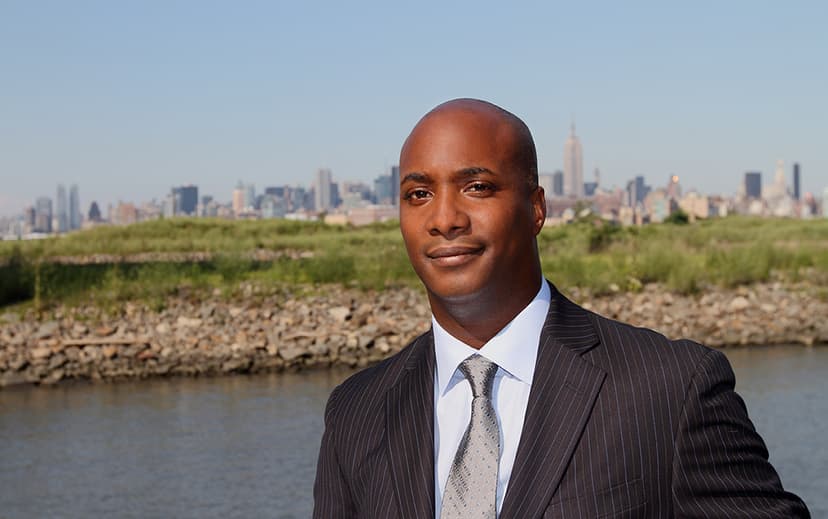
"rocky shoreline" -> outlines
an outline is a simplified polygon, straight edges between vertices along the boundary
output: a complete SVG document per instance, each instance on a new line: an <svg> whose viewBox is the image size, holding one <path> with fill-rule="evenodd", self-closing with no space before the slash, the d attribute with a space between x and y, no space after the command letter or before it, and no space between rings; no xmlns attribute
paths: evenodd
<svg viewBox="0 0 828 519"><path fill-rule="evenodd" d="M407 342L430 327L430 314L423 290L405 288L374 293L338 287L267 290L247 283L231 298L217 292L206 298L171 297L160 312L142 304L125 303L113 317L94 306L55 309L39 319L32 310L22 315L11 312L0 314L0 388L21 384L50 384L73 379L101 381L169 376L191 376L269 372L333 366L364 367L400 350ZM828 302L820 288L808 284L775 282L730 290L714 289L695 295L671 294L656 285L647 285L639 292L597 296L573 289L568 296L601 315L660 331L669 337L687 337L712 346L799 344L805 345L828 344Z"/></svg>

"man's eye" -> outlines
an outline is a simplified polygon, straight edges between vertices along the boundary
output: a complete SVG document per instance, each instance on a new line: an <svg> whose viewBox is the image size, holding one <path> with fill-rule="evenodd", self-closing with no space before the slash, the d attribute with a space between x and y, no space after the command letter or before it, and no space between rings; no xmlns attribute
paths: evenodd
<svg viewBox="0 0 828 519"><path fill-rule="evenodd" d="M467 190L473 192L478 192L482 193L494 190L492 186L486 183L480 182L474 182L467 187Z"/></svg>
<svg viewBox="0 0 828 519"><path fill-rule="evenodd" d="M419 200L427 198L429 196L429 192L424 189L413 189L406 194L405 199L410 200L410 199Z"/></svg>

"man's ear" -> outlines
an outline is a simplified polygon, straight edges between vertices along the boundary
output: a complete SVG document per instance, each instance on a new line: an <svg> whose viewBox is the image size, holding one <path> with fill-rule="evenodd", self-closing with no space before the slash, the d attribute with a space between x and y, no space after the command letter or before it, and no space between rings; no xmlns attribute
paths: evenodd
<svg viewBox="0 0 828 519"><path fill-rule="evenodd" d="M540 186L535 186L530 196L530 201L532 205L534 229L533 230L536 236L541 230L544 224L546 217L546 205L544 189Z"/></svg>

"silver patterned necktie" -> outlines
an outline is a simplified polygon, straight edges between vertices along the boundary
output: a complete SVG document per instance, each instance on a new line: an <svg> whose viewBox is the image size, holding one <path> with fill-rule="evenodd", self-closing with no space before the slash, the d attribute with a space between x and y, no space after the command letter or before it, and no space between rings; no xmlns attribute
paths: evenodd
<svg viewBox="0 0 828 519"><path fill-rule="evenodd" d="M443 496L440 519L480 518L496 519L496 499L500 441L499 429L491 398L492 386L498 366L478 354L474 354L462 362L459 368L471 385L473 395L470 422L457 450L448 478Z"/></svg>

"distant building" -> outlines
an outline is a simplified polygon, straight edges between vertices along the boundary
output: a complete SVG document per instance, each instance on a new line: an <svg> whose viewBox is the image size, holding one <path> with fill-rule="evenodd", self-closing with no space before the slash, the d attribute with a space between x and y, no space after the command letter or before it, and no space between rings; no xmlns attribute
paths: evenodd
<svg viewBox="0 0 828 519"><path fill-rule="evenodd" d="M189 185L185 186L175 187L171 190L175 201L174 213L178 215L197 216L198 198L198 187L194 185Z"/></svg>
<svg viewBox="0 0 828 519"><path fill-rule="evenodd" d="M115 209L113 223L121 225L129 225L138 222L138 211L133 203L129 203L119 202Z"/></svg>
<svg viewBox="0 0 828 519"><path fill-rule="evenodd" d="M295 187L290 190L288 198L289 211L294 212L306 210L311 208L306 203L308 196L307 191L302 187Z"/></svg>
<svg viewBox="0 0 828 519"><path fill-rule="evenodd" d="M266 196L267 195L275 196L281 198L286 198L287 192L286 194L287 189L286 186L275 186L273 187L266 187L264 192Z"/></svg>
<svg viewBox="0 0 828 519"><path fill-rule="evenodd" d="M795 200L801 200L800 181L800 167L799 163L793 163L793 196Z"/></svg>
<svg viewBox="0 0 828 519"><path fill-rule="evenodd" d="M395 165L390 167L390 174L391 200L392 205L399 207L400 201L400 170L399 166Z"/></svg>
<svg viewBox="0 0 828 519"><path fill-rule="evenodd" d="M549 173L538 173L538 185L544 190L546 197L551 197L553 194L554 185L553 175Z"/></svg>
<svg viewBox="0 0 828 519"><path fill-rule="evenodd" d="M234 214L238 215L244 211L246 206L245 201L245 192L243 183L240 180L236 187L232 193L232 207Z"/></svg>
<svg viewBox="0 0 828 519"><path fill-rule="evenodd" d="M679 207L692 219L705 219L711 217L711 206L709 198L694 191L690 191L683 197L679 200Z"/></svg>
<svg viewBox="0 0 828 519"><path fill-rule="evenodd" d="M666 191L668 196L672 198L677 199L681 198L682 194L681 186L679 182L679 177L676 175L671 175L668 181Z"/></svg>
<svg viewBox="0 0 828 519"><path fill-rule="evenodd" d="M371 205L366 207L354 208L348 212L347 220L351 225L358 226L395 219L399 217L399 208L389 204L385 205Z"/></svg>
<svg viewBox="0 0 828 519"><path fill-rule="evenodd" d="M52 206L52 200L47 197L40 197L36 200L35 207L35 220L33 228L33 232L48 233L52 233L52 219L53 215Z"/></svg>
<svg viewBox="0 0 828 519"><path fill-rule="evenodd" d="M82 218L80 205L78 185L74 184L70 186L69 199L69 226L70 230L76 230L81 228Z"/></svg>
<svg viewBox="0 0 828 519"><path fill-rule="evenodd" d="M662 222L672 213L676 206L675 200L669 197L665 189L657 189L648 193L644 201L644 207L651 223L657 223Z"/></svg>
<svg viewBox="0 0 828 519"><path fill-rule="evenodd" d="M392 180L390 175L381 175L375 179L374 183L375 203L382 205L391 205L392 203L393 190L392 185Z"/></svg>
<svg viewBox="0 0 828 519"><path fill-rule="evenodd" d="M257 199L254 184L247 184L244 188L244 207L246 211L251 211L257 209Z"/></svg>
<svg viewBox="0 0 828 519"><path fill-rule="evenodd" d="M171 218L175 216L176 212L176 205L177 201L175 192L171 192L166 196L162 202L160 214L162 218Z"/></svg>
<svg viewBox="0 0 828 519"><path fill-rule="evenodd" d="M315 210L320 212L324 211L328 211L334 207L334 200L332 197L332 173L330 169L326 168L322 168L317 171L314 185L315 191Z"/></svg>
<svg viewBox="0 0 828 519"><path fill-rule="evenodd" d="M90 206L88 213L88 220L92 222L96 222L97 223L102 221L102 215L99 207L96 201L93 201Z"/></svg>
<svg viewBox="0 0 828 519"><path fill-rule="evenodd" d="M642 204L651 190L650 186L646 185L643 176L636 176L633 180L629 181L626 188L627 194L627 205L630 207L635 207L639 204Z"/></svg>
<svg viewBox="0 0 828 519"><path fill-rule="evenodd" d="M583 188L585 198L586 197L590 197L594 196L599 185L595 182L585 182Z"/></svg>
<svg viewBox="0 0 828 519"><path fill-rule="evenodd" d="M59 184L57 188L56 207L55 216L57 224L55 230L59 233L66 233L69 229L69 225L68 202L66 190L62 184Z"/></svg>
<svg viewBox="0 0 828 519"><path fill-rule="evenodd" d="M744 189L745 197L751 199L761 199L762 193L761 172L746 172L744 180Z"/></svg>
<svg viewBox="0 0 828 519"><path fill-rule="evenodd" d="M564 145L564 195L579 198L584 196L583 162L581 142L575 133L575 125L573 121L571 128L571 132Z"/></svg>
<svg viewBox="0 0 828 519"><path fill-rule="evenodd" d="M288 205L286 200L280 196L266 194L262 198L260 206L261 214L262 218L283 218L288 212Z"/></svg>
<svg viewBox="0 0 828 519"><path fill-rule="evenodd" d="M828 187L827 187L823 189L822 204L822 213L823 217L828 218Z"/></svg>
<svg viewBox="0 0 828 519"><path fill-rule="evenodd" d="M553 173L552 188L551 193L556 196L563 196L564 192L564 174L561 170L557 170Z"/></svg>

